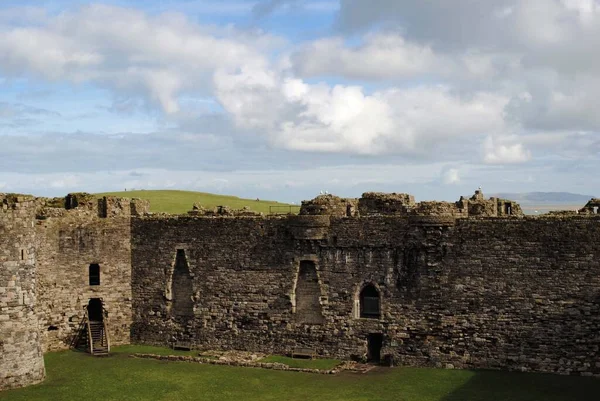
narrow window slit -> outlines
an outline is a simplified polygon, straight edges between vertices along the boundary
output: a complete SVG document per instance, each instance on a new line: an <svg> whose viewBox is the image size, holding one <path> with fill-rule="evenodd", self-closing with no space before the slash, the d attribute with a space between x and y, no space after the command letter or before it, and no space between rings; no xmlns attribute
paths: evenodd
<svg viewBox="0 0 600 401"><path fill-rule="evenodd" d="M100 285L100 268L99 264L90 264L89 269L89 285L92 286Z"/></svg>

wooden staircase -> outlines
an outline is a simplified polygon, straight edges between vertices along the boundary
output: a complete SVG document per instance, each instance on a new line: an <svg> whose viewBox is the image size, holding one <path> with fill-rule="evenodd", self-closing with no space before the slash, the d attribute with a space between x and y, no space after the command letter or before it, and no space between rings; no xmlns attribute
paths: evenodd
<svg viewBox="0 0 600 401"><path fill-rule="evenodd" d="M100 321L90 321L87 311L86 311L77 331L71 342L71 348L89 353L96 356L108 355L110 351L110 342L108 332L108 321L107 314L103 313L105 317Z"/></svg>
<svg viewBox="0 0 600 401"><path fill-rule="evenodd" d="M87 320L88 344L88 352L93 355L97 356L108 355L110 349L110 345L108 335L107 325L105 320L101 321L93 321Z"/></svg>

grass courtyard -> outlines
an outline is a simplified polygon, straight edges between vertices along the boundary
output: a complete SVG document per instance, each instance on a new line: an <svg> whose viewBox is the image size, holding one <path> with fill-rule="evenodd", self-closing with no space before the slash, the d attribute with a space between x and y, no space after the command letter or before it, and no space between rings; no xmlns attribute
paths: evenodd
<svg viewBox="0 0 600 401"><path fill-rule="evenodd" d="M444 370L413 368L380 368L365 374L346 372L335 375L326 375L200 364L130 358L130 354L136 352L173 353L139 346L116 347L110 357L96 358L87 354L69 351L46 354L47 380L42 384L22 389L0 392L0 400L231 400L280 400L375 401L379 400L414 401L598 401L600 392L600 380L591 378L489 371Z"/></svg>

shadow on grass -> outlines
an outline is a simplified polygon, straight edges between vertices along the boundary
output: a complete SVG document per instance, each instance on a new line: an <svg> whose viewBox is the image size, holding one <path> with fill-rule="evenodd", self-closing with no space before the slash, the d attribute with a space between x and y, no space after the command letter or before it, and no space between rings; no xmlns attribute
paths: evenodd
<svg viewBox="0 0 600 401"><path fill-rule="evenodd" d="M551 374L538 374L480 370L473 372L473 376L462 385L444 397L440 401L525 401L596 401L600 399L600 379L574 376L563 376Z"/></svg>

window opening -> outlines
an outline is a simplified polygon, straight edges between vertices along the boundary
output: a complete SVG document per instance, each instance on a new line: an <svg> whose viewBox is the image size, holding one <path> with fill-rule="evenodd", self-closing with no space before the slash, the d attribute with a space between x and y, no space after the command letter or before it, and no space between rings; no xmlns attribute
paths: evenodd
<svg viewBox="0 0 600 401"><path fill-rule="evenodd" d="M100 285L100 268L99 264L91 264L89 267L89 285L91 286Z"/></svg>
<svg viewBox="0 0 600 401"><path fill-rule="evenodd" d="M371 283L361 290L360 297L360 318L372 318L376 319L380 317L380 298L378 290Z"/></svg>

